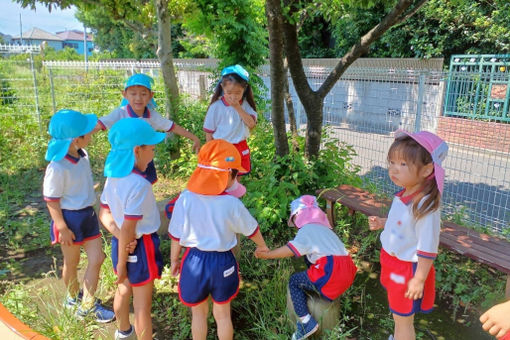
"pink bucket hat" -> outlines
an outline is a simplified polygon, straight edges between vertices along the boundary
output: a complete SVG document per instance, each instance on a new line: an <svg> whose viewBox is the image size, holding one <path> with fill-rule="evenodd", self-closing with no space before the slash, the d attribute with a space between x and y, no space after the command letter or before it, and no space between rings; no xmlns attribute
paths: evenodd
<svg viewBox="0 0 510 340"><path fill-rule="evenodd" d="M239 198L245 195L246 191L246 187L237 181L237 178L230 188L226 189L225 192L235 197Z"/></svg>
<svg viewBox="0 0 510 340"><path fill-rule="evenodd" d="M423 147L431 154L432 160L434 164L434 171L433 176L435 177L438 188L441 194L443 193L445 175L445 171L443 167L442 168L442 163L446 157L448 152L448 145L441 138L434 134L430 132L426 131L422 131L414 133L410 133L403 130L397 130L395 133L395 139L404 136L408 136L415 140L419 144Z"/></svg>
<svg viewBox="0 0 510 340"><path fill-rule="evenodd" d="M299 229L306 224L314 223L315 224L320 224L332 229L332 228L325 213L319 208L315 196L309 195L304 195L291 202L291 211L288 223L289 226L295 225ZM294 215L295 217L294 221L291 220Z"/></svg>

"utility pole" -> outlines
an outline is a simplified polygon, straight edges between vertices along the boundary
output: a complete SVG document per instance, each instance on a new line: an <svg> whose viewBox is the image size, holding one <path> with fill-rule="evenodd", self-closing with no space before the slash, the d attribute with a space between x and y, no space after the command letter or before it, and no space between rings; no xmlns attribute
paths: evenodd
<svg viewBox="0 0 510 340"><path fill-rule="evenodd" d="M85 70L88 71L88 49L87 32L85 24L84 26L84 56L85 66Z"/></svg>
<svg viewBox="0 0 510 340"><path fill-rule="evenodd" d="M21 12L19 15L20 22L19 20L20 24L20 45L23 45L22 29L22 21Z"/></svg>

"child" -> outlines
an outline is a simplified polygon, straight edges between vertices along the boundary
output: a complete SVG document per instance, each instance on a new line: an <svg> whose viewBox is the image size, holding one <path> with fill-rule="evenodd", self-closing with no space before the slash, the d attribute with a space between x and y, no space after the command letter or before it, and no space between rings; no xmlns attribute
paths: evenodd
<svg viewBox="0 0 510 340"><path fill-rule="evenodd" d="M212 97L205 119L203 127L206 134L206 142L215 139L223 139L233 144L242 156L241 166L247 171L239 171L240 176L248 174L251 170L250 151L246 141L250 134L250 130L256 126L257 118L256 107L251 87L248 82L249 80L249 74L244 68L239 65L235 65L224 68L221 73L221 78Z"/></svg>
<svg viewBox="0 0 510 340"><path fill-rule="evenodd" d="M45 156L46 160L50 161L46 169L43 187L43 195L52 219L50 233L52 244L60 243L64 261L62 276L67 289L67 296L64 306L69 308L78 307L77 313L80 318L90 313L96 317L97 322L105 323L113 320L115 316L113 312L105 308L96 301L94 297L98 282L100 269L105 257L102 248L98 222L93 206L96 200L88 155L84 149L90 142L93 129L97 121L96 115L92 114L85 115L79 112L70 110L60 110L52 116L49 126L49 133L52 137ZM83 281L83 297L79 296L79 285L77 275L77 269L80 259L80 249L81 245L85 250L88 262Z"/></svg>
<svg viewBox="0 0 510 340"><path fill-rule="evenodd" d="M389 176L396 185L403 188L394 198L387 219L371 216L369 220L370 229L375 230L385 227L380 237L382 245L380 258L381 266L381 282L387 291L389 304L395 324L394 333L389 339L404 340L415 339L415 332L413 324L415 312L427 313L432 310L435 296L435 271L433 263L438 251L440 228L440 213L439 209L445 173L441 164L447 154L448 147L446 143L433 133L423 131L416 133L397 131L395 140L388 151Z"/></svg>
<svg viewBox="0 0 510 340"><path fill-rule="evenodd" d="M129 313L130 297L133 296L135 323L134 331L139 339L152 339L151 305L154 279L160 278L163 264L162 256L159 250L160 239L156 233L160 225L160 217L151 185L144 177L144 171L154 155L155 144L160 143L165 137L164 133L157 132L145 121L136 119L124 118L115 123L108 134L108 138L112 147L107 157L104 172L107 178L101 198L100 221L112 234L112 264L118 277L117 281L118 287L114 300L114 309L118 322L118 329L115 333L115 339L125 339L132 336L134 330L129 321ZM135 250L131 253L128 252L128 244L137 239Z"/></svg>
<svg viewBox="0 0 510 340"><path fill-rule="evenodd" d="M106 116L99 118L98 123L94 131L110 129L114 123L123 118L141 118L149 123L155 130L169 132L185 137L193 141L193 151L198 152L200 145L200 141L197 136L178 125L171 120L162 117L155 109L155 104L153 98L154 94L151 88L152 83L154 82L152 78L144 74L134 74L128 79L122 92L124 98L120 107L118 107ZM157 180L157 176L153 161L151 161L146 169L147 180L154 184Z"/></svg>
<svg viewBox="0 0 510 340"><path fill-rule="evenodd" d="M171 248L171 275L176 276L180 271L179 287L179 297L182 303L192 308L192 335L194 340L206 339L207 333L208 299L210 294L213 302L213 315L216 321L218 338L221 340L233 338L233 328L230 311L230 302L237 295L239 288L238 263L230 250L237 244L236 233L242 233L256 243L259 251L268 250L256 221L238 198L226 191L233 186L238 171L243 171L239 153L233 145L223 140L219 139L205 143L198 155L198 165L189 180L187 186L176 201L169 227L169 235L172 239ZM187 248L180 261L179 258L182 247Z"/></svg>
<svg viewBox="0 0 510 340"><path fill-rule="evenodd" d="M322 297L329 301L333 301L352 285L357 269L343 243L332 230L326 215L318 206L315 197L310 195L304 195L292 201L290 218L288 222L289 226L295 226L298 230L296 237L286 245L268 252L257 252L256 257L267 259L283 258L294 256L298 257L306 255L305 261L309 266L308 270L291 275L289 282L289 289L294 309L299 319L296 331L292 336L293 340L306 339L318 329L318 322L310 315L307 305L306 291L318 291Z"/></svg>
<svg viewBox="0 0 510 340"><path fill-rule="evenodd" d="M510 340L510 301L506 301L506 302L496 305L491 308L483 314L481 315L480 320L482 324L483 329L488 332L499 340Z"/></svg>

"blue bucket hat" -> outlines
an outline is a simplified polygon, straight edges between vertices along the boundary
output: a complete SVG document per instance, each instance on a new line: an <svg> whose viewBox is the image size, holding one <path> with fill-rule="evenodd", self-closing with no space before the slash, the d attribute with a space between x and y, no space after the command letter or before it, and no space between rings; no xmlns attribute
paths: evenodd
<svg viewBox="0 0 510 340"><path fill-rule="evenodd" d="M222 77L229 74L236 74L246 81L248 82L249 80L249 74L247 70L246 70L241 66L237 64L230 66L226 67L222 70L221 75Z"/></svg>
<svg viewBox="0 0 510 340"><path fill-rule="evenodd" d="M46 161L58 161L64 158L68 151L71 143L73 139L87 134L93 130L97 123L97 116L94 114L84 114L80 112L66 109L57 111L51 118L49 124L48 133L53 137L48 144L48 146L45 157Z"/></svg>
<svg viewBox="0 0 510 340"><path fill-rule="evenodd" d="M151 91L152 91L152 84L154 84L154 79L149 76L145 74L139 73L138 74L134 74L126 80L124 88L125 91L128 87L135 86L141 86L145 87ZM157 105L153 98L152 98L148 105L149 109L152 109L157 107ZM123 98L121 102L120 106L124 106L128 104L128 103L127 99Z"/></svg>
<svg viewBox="0 0 510 340"><path fill-rule="evenodd" d="M111 145L111 149L106 159L104 173L104 177L123 177L128 175L133 169L135 162L135 156L133 150L134 146L149 145L154 145L160 143L165 137L165 133L157 132L144 120L132 118L125 118L118 121L113 125L108 134L108 139Z"/></svg>

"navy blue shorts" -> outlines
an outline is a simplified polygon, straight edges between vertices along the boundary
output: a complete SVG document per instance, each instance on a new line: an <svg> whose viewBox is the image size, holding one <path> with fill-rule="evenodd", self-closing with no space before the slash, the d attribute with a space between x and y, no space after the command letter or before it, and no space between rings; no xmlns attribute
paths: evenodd
<svg viewBox="0 0 510 340"><path fill-rule="evenodd" d="M239 288L239 278L237 261L231 251L222 252L210 251L202 251L196 248L188 248L184 253L181 264L179 284L179 297L182 303L188 306L195 306L205 301L210 294L214 303L222 304L230 302L238 294Z"/></svg>
<svg viewBox="0 0 510 340"><path fill-rule="evenodd" d="M128 280L132 286L142 286L156 279L162 278L161 276L163 265L163 257L159 250L160 240L156 232L151 234L144 235L137 240L137 244L135 250L128 255L128 259L126 264ZM112 244L111 255L114 272L117 273L116 268L118 261L118 240L116 237L112 237Z"/></svg>
<svg viewBox="0 0 510 340"><path fill-rule="evenodd" d="M62 214L68 228L74 233L75 236L74 245L80 245L87 241L100 237L98 218L92 206L78 210L72 210L62 209ZM53 220L52 219L50 226L50 232L51 244L53 245L60 242L60 234Z"/></svg>

